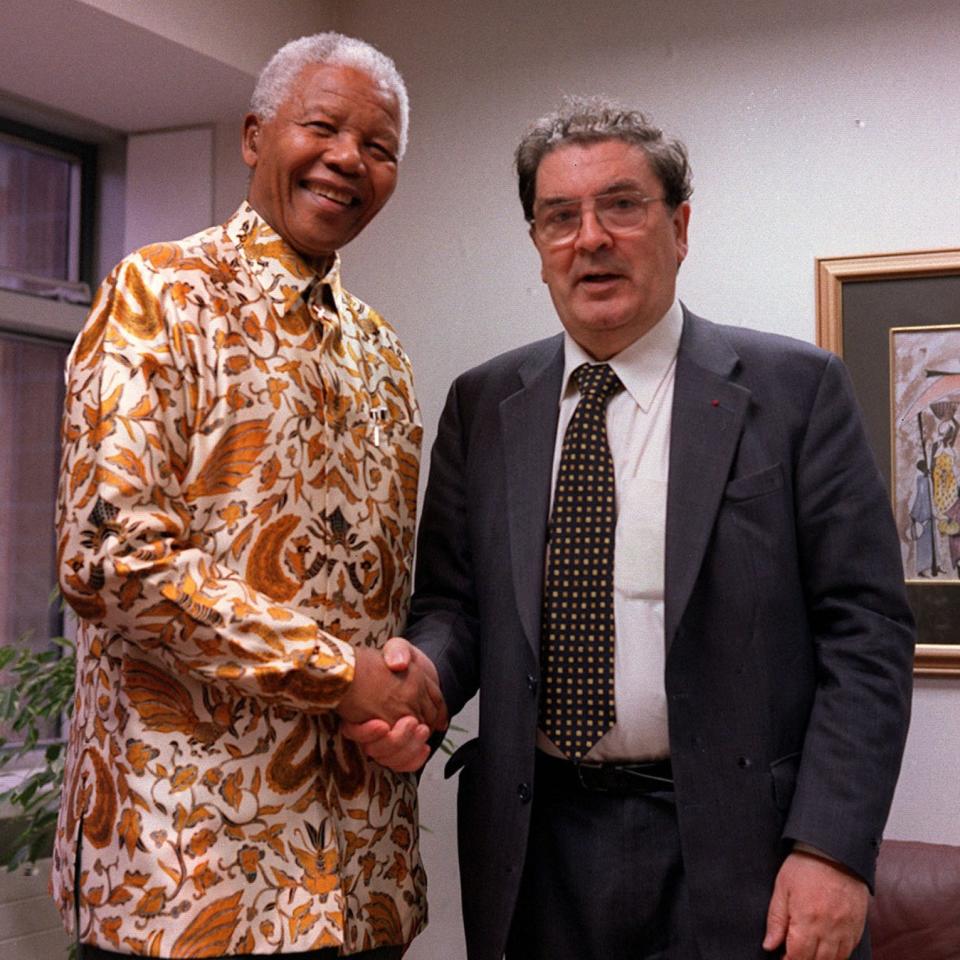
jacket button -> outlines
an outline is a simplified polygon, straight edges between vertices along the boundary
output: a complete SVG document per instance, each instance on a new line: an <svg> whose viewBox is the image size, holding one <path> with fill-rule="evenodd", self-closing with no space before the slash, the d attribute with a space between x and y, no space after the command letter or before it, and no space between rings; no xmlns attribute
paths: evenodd
<svg viewBox="0 0 960 960"><path fill-rule="evenodd" d="M526 679L528 688L531 693L535 694L537 690L538 685L538 681L536 677L532 674L528 674Z"/></svg>
<svg viewBox="0 0 960 960"><path fill-rule="evenodd" d="M737 765L742 769L747 769L753 767L753 762L750 758L744 757L739 757L737 761Z"/></svg>
<svg viewBox="0 0 960 960"><path fill-rule="evenodd" d="M528 784L524 783L518 784L517 792L521 802L525 804L530 802L532 794L531 790Z"/></svg>

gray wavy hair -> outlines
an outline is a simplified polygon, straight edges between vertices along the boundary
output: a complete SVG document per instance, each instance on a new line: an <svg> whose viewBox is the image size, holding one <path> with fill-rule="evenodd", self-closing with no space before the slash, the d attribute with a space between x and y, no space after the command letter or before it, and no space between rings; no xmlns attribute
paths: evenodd
<svg viewBox="0 0 960 960"><path fill-rule="evenodd" d="M409 100L405 84L392 59L364 41L331 31L303 37L289 42L279 49L261 71L251 98L250 110L263 120L273 120L280 105L290 93L292 84L305 67L315 64L326 64L351 67L368 74L382 90L395 96L399 112L399 130L398 157L402 157L406 149L409 120Z"/></svg>
<svg viewBox="0 0 960 960"><path fill-rule="evenodd" d="M587 144L613 140L619 140L638 146L644 150L654 172L663 184L666 204L673 210L692 196L691 172L686 147L680 140L667 137L639 111L626 108L616 101L601 97L565 97L558 109L536 120L523 136L515 152L519 194L526 220L532 223L537 171L540 163L547 154L566 144Z"/></svg>

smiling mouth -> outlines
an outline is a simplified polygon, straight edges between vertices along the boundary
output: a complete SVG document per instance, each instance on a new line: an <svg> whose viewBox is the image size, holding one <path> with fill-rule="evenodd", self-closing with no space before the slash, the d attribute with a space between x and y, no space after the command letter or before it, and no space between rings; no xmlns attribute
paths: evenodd
<svg viewBox="0 0 960 960"><path fill-rule="evenodd" d="M332 202L345 208L355 207L360 205L361 201L359 197L354 194L339 190L328 185L318 185L303 181L301 184L306 190L315 196Z"/></svg>

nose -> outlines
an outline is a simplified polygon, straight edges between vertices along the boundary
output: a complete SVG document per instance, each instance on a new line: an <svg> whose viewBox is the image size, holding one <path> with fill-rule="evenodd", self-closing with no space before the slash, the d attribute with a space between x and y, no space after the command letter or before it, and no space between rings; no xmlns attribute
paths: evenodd
<svg viewBox="0 0 960 960"><path fill-rule="evenodd" d="M330 141L324 153L324 162L329 166L348 176L355 176L362 171L364 163L360 145L356 137L346 132L342 132Z"/></svg>
<svg viewBox="0 0 960 960"><path fill-rule="evenodd" d="M598 218L593 208L583 208L581 212L581 219L579 229L575 239L575 249L579 252L594 252L612 244L611 236Z"/></svg>

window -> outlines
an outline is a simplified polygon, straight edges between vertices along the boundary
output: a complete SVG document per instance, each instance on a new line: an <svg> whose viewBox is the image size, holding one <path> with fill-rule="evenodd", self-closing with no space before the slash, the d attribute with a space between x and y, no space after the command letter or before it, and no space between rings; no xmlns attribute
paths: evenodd
<svg viewBox="0 0 960 960"><path fill-rule="evenodd" d="M0 641L7 646L27 636L30 643L44 648L51 637L62 633L62 618L58 603L50 603L51 591L56 582L54 515L59 464L59 429L64 393L63 371L69 345L0 333L0 631ZM60 731L49 729L45 735L56 736Z"/></svg>
<svg viewBox="0 0 960 960"><path fill-rule="evenodd" d="M59 434L64 392L63 368L70 346L62 331L76 329L78 309L73 303L89 301L92 223L91 208L95 153L92 147L0 119L0 288L4 288L0 321L0 644L26 643L37 651L47 649L51 638L65 632L60 605L50 600L56 577L54 517L60 454ZM59 738L59 725L52 721L41 736ZM21 759L16 767L28 767L31 761ZM9 766L4 772L5 786L9 785ZM34 297L43 296L48 302L39 305Z"/></svg>
<svg viewBox="0 0 960 960"><path fill-rule="evenodd" d="M80 303L89 303L89 231L84 229L89 220L88 210L92 195L91 185L94 151L89 145L56 137L6 121L0 121L0 287Z"/></svg>

